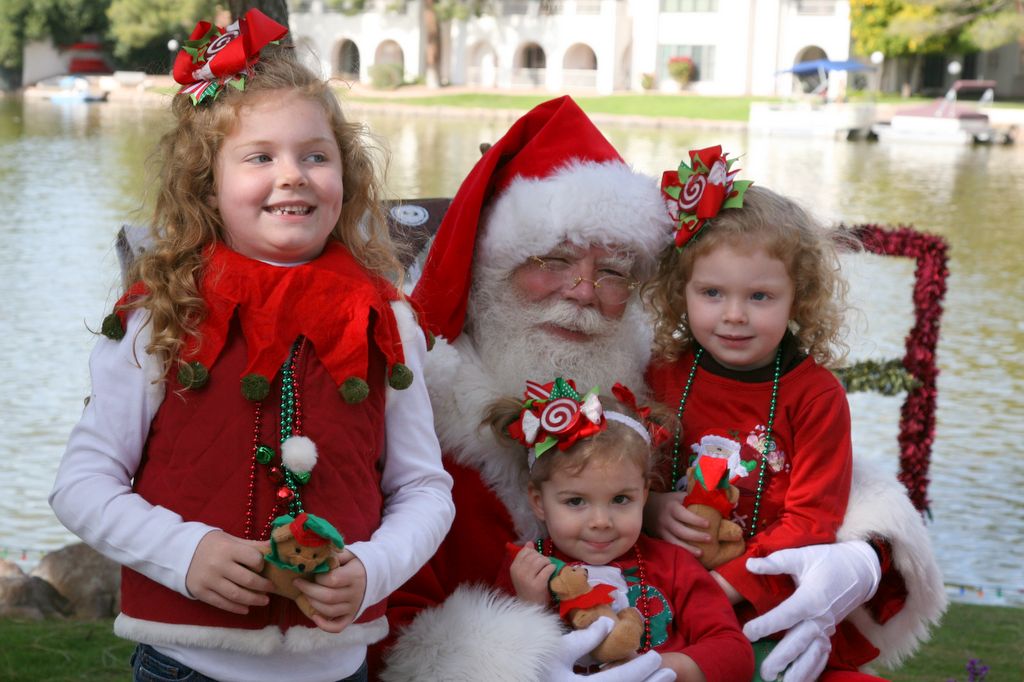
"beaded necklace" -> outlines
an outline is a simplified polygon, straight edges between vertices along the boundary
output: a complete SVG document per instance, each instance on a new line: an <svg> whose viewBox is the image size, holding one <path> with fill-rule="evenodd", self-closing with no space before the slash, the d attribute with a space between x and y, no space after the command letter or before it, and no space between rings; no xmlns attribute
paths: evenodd
<svg viewBox="0 0 1024 682"><path fill-rule="evenodd" d="M643 617L644 631L639 652L644 653L650 650L652 638L651 631L651 624L650 603L648 597L648 584L644 561L638 546L634 544L633 548L637 569L638 584L640 589L640 597L637 602L637 607ZM536 548L539 553L545 556L551 556L553 552L553 545L549 539L536 539Z"/></svg>
<svg viewBox="0 0 1024 682"><path fill-rule="evenodd" d="M747 535L751 538L755 533L759 519L761 499L764 487L767 457L773 442L772 432L776 412L778 391L781 374L782 346L780 345L775 356L773 372L772 386L764 446L758 472L758 478L750 527ZM672 456L672 468L671 472L672 490L676 490L680 477L680 447L682 431L682 418L687 400L691 390L697 369L704 352L703 347L695 346L694 359L682 392L676 415L679 425L675 435Z"/></svg>
<svg viewBox="0 0 1024 682"><path fill-rule="evenodd" d="M273 447L261 443L262 415L262 402L258 401L254 403L253 455L249 474L248 499L245 521L245 538L260 539L268 533L273 521L279 514L280 507L287 506L289 515L296 516L304 511L299 488L310 480L310 472L293 472L281 460L277 465L273 464L275 457L280 457ZM281 368L282 384L280 402L279 437L281 445L291 436L302 434L302 411L300 390L295 378L303 346L301 337L293 344L288 358ZM267 467L267 477L277 488L275 495L275 504L264 524L258 537L255 533L255 501L257 464Z"/></svg>

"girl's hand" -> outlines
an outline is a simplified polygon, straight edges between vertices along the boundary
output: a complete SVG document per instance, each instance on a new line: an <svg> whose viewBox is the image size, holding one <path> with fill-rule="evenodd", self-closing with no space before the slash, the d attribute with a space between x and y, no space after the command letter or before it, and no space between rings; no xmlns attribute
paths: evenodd
<svg viewBox="0 0 1024 682"><path fill-rule="evenodd" d="M684 492L657 493L650 492L644 511L644 527L649 535L682 547L698 557L702 554L700 548L688 543L703 542L710 542L710 535L705 531L709 526L708 521L690 511L682 503L685 496Z"/></svg>
<svg viewBox="0 0 1024 682"><path fill-rule="evenodd" d="M205 534L196 549L186 575L186 588L193 597L215 607L237 614L247 614L250 606L264 606L270 601L266 593L274 589L271 581L258 574L263 565L263 555L267 547L266 543L238 538L218 530Z"/></svg>
<svg viewBox="0 0 1024 682"><path fill-rule="evenodd" d="M345 629L355 618L365 595L367 579L365 567L357 557L346 549L336 555L338 562L338 567L315 577L315 582L298 579L294 583L309 599L316 612L311 619L325 632L338 633Z"/></svg>
<svg viewBox="0 0 1024 682"><path fill-rule="evenodd" d="M517 597L524 601L541 605L547 605L550 600L550 595L548 583L555 570L554 564L546 557L538 552L531 546L527 545L520 550L513 560L510 566L510 575Z"/></svg>

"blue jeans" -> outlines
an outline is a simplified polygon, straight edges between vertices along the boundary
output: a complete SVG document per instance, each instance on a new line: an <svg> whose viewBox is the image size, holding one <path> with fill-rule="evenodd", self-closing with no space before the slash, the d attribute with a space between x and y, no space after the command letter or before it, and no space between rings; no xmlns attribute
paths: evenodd
<svg viewBox="0 0 1024 682"><path fill-rule="evenodd" d="M139 644L131 658L133 682L217 682L217 681L177 662L173 659L158 652L149 645ZM368 667L365 660L360 668L352 675L338 682L368 682Z"/></svg>

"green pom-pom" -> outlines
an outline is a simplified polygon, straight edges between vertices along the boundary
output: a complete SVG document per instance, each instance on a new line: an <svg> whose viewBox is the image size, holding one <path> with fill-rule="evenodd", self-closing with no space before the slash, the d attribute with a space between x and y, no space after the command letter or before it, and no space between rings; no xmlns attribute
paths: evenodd
<svg viewBox="0 0 1024 682"><path fill-rule="evenodd" d="M389 385L396 390L403 390L409 387L413 380L413 372L405 365L401 363L395 363L391 368L389 380Z"/></svg>
<svg viewBox="0 0 1024 682"><path fill-rule="evenodd" d="M125 330L117 314L111 313L104 318L101 325L101 333L105 336L112 340L119 341L125 336Z"/></svg>
<svg viewBox="0 0 1024 682"><path fill-rule="evenodd" d="M343 383L340 389L340 393L345 401L350 404L355 404L361 402L367 398L369 394L369 387L366 381L357 377L351 377Z"/></svg>
<svg viewBox="0 0 1024 682"><path fill-rule="evenodd" d="M198 361L193 361L180 366L177 377L179 382L184 388L195 390L205 386L209 378L208 370Z"/></svg>
<svg viewBox="0 0 1024 682"><path fill-rule="evenodd" d="M269 394L269 382L267 378L261 375L255 373L244 376L241 381L241 391L243 396L248 400L256 402L261 401Z"/></svg>

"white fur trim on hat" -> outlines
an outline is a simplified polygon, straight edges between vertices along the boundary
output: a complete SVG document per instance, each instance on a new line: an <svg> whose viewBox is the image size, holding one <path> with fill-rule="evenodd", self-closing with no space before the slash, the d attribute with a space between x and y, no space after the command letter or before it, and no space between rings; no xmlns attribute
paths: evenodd
<svg viewBox="0 0 1024 682"><path fill-rule="evenodd" d="M636 254L639 276L651 272L659 252L670 243L671 225L657 182L654 178L635 171L623 162L571 161L558 171L539 179L515 178L493 203L484 220L486 225L476 253L482 264L512 270L531 255L542 255L564 242L581 246L598 245L623 247Z"/></svg>
<svg viewBox="0 0 1024 682"><path fill-rule="evenodd" d="M739 453L741 449L741 444L735 440L723 436L713 435L706 435L701 438L699 443L701 452L708 448L716 446L731 453Z"/></svg>

